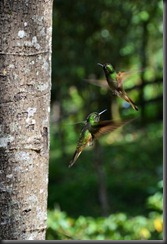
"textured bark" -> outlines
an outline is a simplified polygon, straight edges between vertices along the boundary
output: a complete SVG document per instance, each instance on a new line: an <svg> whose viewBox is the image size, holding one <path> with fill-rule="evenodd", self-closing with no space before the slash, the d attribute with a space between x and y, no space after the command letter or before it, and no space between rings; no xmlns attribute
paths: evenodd
<svg viewBox="0 0 167 244"><path fill-rule="evenodd" d="M47 209L48 164L49 154L49 113L50 103L51 71L51 44L52 22L52 0L6 0L0 2L0 239L5 240L45 240Z"/></svg>

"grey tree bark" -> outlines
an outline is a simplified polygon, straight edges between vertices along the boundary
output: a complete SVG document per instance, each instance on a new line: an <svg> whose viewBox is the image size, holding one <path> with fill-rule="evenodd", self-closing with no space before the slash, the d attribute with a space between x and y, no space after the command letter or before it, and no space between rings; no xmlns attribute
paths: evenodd
<svg viewBox="0 0 167 244"><path fill-rule="evenodd" d="M52 0L1 0L0 3L0 239L5 240L45 240L47 208L48 165L49 155L49 120L50 100L51 78L51 47L52 25Z"/></svg>

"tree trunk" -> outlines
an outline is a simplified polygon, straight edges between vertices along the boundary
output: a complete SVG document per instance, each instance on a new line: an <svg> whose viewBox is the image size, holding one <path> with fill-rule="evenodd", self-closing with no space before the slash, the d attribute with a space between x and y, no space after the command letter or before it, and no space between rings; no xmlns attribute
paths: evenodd
<svg viewBox="0 0 167 244"><path fill-rule="evenodd" d="M51 45L52 23L52 0L43 1L31 0L26 1L22 0L4 1L0 0L0 5L0 239L5 240L44 240L45 238L47 211L48 162L49 156L49 118L50 98L51 76Z"/></svg>

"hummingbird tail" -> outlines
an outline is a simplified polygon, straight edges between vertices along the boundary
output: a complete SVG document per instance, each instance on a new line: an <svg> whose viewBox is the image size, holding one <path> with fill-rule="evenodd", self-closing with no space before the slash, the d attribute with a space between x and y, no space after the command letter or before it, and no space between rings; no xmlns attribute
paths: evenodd
<svg viewBox="0 0 167 244"><path fill-rule="evenodd" d="M68 167L70 168L71 167L74 165L77 159L81 153L81 151L76 150L71 161L70 162Z"/></svg>
<svg viewBox="0 0 167 244"><path fill-rule="evenodd" d="M135 104L130 98L130 96L129 98L126 94L124 97L124 98L129 104L130 102L130 104L134 110L138 111L138 108Z"/></svg>
<svg viewBox="0 0 167 244"><path fill-rule="evenodd" d="M133 106L134 110L138 111L138 107L134 104Z"/></svg>
<svg viewBox="0 0 167 244"><path fill-rule="evenodd" d="M130 98L130 103L133 109L137 111L138 111L138 108Z"/></svg>

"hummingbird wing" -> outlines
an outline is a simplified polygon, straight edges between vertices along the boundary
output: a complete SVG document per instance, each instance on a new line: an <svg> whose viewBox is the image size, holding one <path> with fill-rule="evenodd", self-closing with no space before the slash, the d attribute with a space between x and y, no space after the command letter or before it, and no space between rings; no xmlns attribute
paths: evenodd
<svg viewBox="0 0 167 244"><path fill-rule="evenodd" d="M112 120L100 121L99 124L94 126L94 129L96 129L96 132L94 134L94 139L96 139L103 135L114 131L120 127L134 120L134 119L135 118L131 119L121 122L113 122Z"/></svg>
<svg viewBox="0 0 167 244"><path fill-rule="evenodd" d="M101 136L108 133L113 131L125 124L127 122L120 122L116 123L110 120L105 120L107 121L100 121L98 125L93 126L96 131L94 134L94 138L96 139Z"/></svg>
<svg viewBox="0 0 167 244"><path fill-rule="evenodd" d="M118 84L118 88L122 88L123 84L123 80L125 79L126 72L118 72L116 76L116 79Z"/></svg>
<svg viewBox="0 0 167 244"><path fill-rule="evenodd" d="M124 81L128 79L128 77L130 77L135 74L139 73L144 72L144 70L147 68L143 68L139 69L126 71L121 71L117 72L117 76L116 77L118 84L118 88L121 88L123 84Z"/></svg>
<svg viewBox="0 0 167 244"><path fill-rule="evenodd" d="M94 79L85 79L83 80L89 83L97 86L100 87L108 89L108 83L107 85L106 80L102 79L104 80L99 79L101 80L96 79L98 80Z"/></svg>

